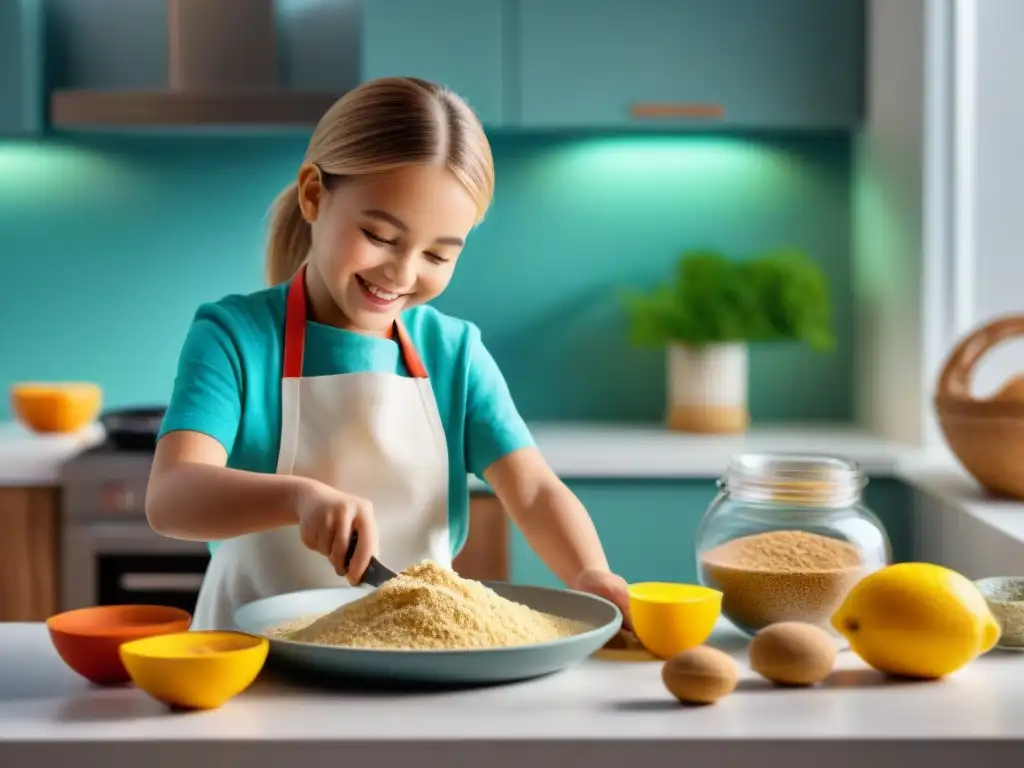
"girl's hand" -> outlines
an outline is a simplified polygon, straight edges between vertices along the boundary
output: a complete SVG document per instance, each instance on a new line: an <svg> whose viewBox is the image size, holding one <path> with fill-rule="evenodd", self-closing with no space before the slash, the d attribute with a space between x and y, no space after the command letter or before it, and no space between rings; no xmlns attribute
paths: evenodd
<svg viewBox="0 0 1024 768"><path fill-rule="evenodd" d="M607 570L599 569L586 569L580 573L575 582L573 589L595 595L606 599L618 606L623 616L623 628L632 629L629 607L629 599L627 582L621 577Z"/></svg>
<svg viewBox="0 0 1024 768"><path fill-rule="evenodd" d="M315 482L303 488L296 511L301 541L306 547L327 557L338 575L346 576L350 584L358 584L371 558L379 553L378 533L371 503L364 499L341 492L322 483ZM354 554L346 571L345 560L352 531L358 532L358 540Z"/></svg>

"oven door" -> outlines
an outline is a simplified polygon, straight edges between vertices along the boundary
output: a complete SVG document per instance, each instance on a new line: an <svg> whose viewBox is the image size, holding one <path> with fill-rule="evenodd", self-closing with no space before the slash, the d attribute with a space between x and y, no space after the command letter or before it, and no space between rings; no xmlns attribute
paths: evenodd
<svg viewBox="0 0 1024 768"><path fill-rule="evenodd" d="M145 522L135 523L82 522L67 525L63 537L62 610L99 605L130 604L152 604L179 607L194 613L197 596L210 558L206 543L175 540L159 536Z"/></svg>

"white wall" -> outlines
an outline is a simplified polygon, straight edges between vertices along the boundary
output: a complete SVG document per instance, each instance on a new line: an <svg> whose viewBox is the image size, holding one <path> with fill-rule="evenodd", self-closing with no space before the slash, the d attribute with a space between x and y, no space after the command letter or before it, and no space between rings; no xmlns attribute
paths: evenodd
<svg viewBox="0 0 1024 768"><path fill-rule="evenodd" d="M961 197L958 218L961 228L957 254L962 281L958 287L957 334L967 333L970 327L1004 313L1024 313L1024 90L1024 0L959 0L957 5L959 190ZM999 346L983 359L975 374L975 394L988 395L1011 375L1024 371L1024 339Z"/></svg>
<svg viewBox="0 0 1024 768"><path fill-rule="evenodd" d="M855 288L858 310L858 418L867 428L890 439L917 444L933 443L938 438L930 406L934 379L951 336L948 315L951 250L951 203L952 29L950 0L871 0L869 7L866 127L858 138L855 198Z"/></svg>

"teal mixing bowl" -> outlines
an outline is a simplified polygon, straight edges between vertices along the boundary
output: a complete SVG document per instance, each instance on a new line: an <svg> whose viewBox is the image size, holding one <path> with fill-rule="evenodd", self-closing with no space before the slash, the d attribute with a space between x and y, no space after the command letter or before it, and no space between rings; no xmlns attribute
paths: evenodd
<svg viewBox="0 0 1024 768"><path fill-rule="evenodd" d="M407 684L476 685L512 682L557 672L583 660L601 648L621 628L622 616L616 605L599 597L572 591L497 582L483 582L501 596L536 610L589 624L595 628L575 636L538 644L490 649L426 650L370 649L333 647L278 639L265 634L270 628L310 615L327 613L366 594L368 590L341 587L294 592L261 599L242 606L235 612L235 624L240 631L268 638L270 643L269 664L280 669L311 673L317 679L332 678Z"/></svg>

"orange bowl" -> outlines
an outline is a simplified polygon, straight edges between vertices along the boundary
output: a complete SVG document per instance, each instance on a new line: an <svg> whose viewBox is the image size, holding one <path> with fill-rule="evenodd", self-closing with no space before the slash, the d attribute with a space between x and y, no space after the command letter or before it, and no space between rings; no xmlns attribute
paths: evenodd
<svg viewBox="0 0 1024 768"><path fill-rule="evenodd" d="M14 414L25 426L38 433L71 433L79 431L96 419L102 407L102 390L98 385L84 382L28 382L11 385L10 398Z"/></svg>
<svg viewBox="0 0 1024 768"><path fill-rule="evenodd" d="M174 607L151 605L116 605L77 609L52 616L47 621L50 638L59 656L74 671L94 684L108 686L126 683L130 678L120 656L120 646L126 642L153 636L186 631L191 623L191 613Z"/></svg>

